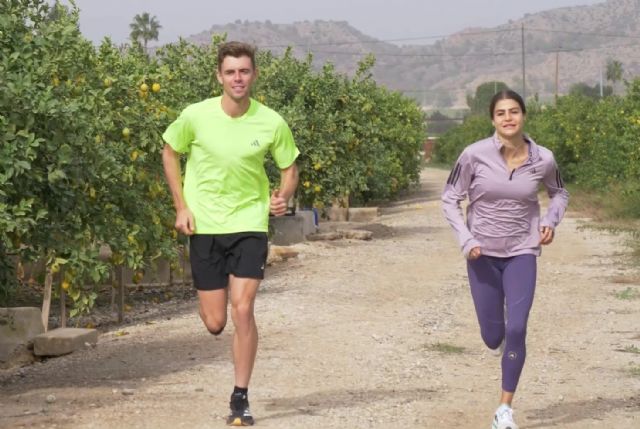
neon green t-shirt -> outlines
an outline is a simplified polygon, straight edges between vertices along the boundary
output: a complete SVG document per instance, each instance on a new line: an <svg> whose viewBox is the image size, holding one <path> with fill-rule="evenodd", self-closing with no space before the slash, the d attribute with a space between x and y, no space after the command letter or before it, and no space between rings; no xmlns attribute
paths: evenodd
<svg viewBox="0 0 640 429"><path fill-rule="evenodd" d="M171 123L163 135L163 139L177 152L188 154L184 182L184 199L195 218L195 234L221 234L241 232L267 232L270 196L268 179L264 167L264 159L268 150L280 170L291 166L299 154L290 129L282 117L274 111L252 99L248 111L241 117L233 118L226 114L221 107L221 97L215 97L187 106L175 121Z"/></svg>

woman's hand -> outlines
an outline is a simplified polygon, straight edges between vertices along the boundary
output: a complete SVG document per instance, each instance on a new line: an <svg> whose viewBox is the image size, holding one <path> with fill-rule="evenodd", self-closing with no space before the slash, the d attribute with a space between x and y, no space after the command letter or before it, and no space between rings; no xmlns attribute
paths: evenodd
<svg viewBox="0 0 640 429"><path fill-rule="evenodd" d="M479 247L475 247L470 250L468 255L467 258L469 260L474 260L478 259L481 255L481 248Z"/></svg>
<svg viewBox="0 0 640 429"><path fill-rule="evenodd" d="M554 229L548 226L545 226L540 229L540 236L541 234L540 243L542 245L546 245L550 244L553 240L554 236Z"/></svg>

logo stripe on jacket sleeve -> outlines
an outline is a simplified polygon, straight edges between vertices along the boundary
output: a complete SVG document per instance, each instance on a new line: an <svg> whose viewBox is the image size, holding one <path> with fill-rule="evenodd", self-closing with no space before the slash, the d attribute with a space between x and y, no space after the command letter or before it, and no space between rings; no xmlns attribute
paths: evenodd
<svg viewBox="0 0 640 429"><path fill-rule="evenodd" d="M461 167L460 163L457 163L453 170L451 172L448 178L447 183L447 184L454 185L457 181L459 177L461 169Z"/></svg>
<svg viewBox="0 0 640 429"><path fill-rule="evenodd" d="M559 169L556 169L556 177L557 187L560 188L564 188L564 184L560 173Z"/></svg>

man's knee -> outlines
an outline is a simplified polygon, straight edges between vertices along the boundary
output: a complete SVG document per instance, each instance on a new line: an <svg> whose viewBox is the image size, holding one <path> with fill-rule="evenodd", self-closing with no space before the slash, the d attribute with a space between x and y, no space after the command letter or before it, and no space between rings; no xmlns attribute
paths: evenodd
<svg viewBox="0 0 640 429"><path fill-rule="evenodd" d="M211 327L207 325L207 328L210 333L215 336L217 336L221 334L224 331L225 325L213 327Z"/></svg>
<svg viewBox="0 0 640 429"><path fill-rule="evenodd" d="M213 318L202 317L203 321L208 331L213 335L217 336L221 334L224 330L226 325L226 320L216 320Z"/></svg>
<svg viewBox="0 0 640 429"><path fill-rule="evenodd" d="M234 316L234 320L239 321L251 320L254 315L253 310L253 306L251 302L244 302L238 303L232 306L232 311Z"/></svg>

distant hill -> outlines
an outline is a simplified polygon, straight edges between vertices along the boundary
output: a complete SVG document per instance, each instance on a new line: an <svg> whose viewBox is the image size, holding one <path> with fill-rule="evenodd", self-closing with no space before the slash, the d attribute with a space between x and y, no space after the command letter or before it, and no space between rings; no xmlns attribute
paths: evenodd
<svg viewBox="0 0 640 429"><path fill-rule="evenodd" d="M430 45L397 45L367 36L345 22L331 21L308 21L286 24L241 21L221 26L213 26L208 30L190 37L195 43L209 43L212 35L226 33L228 39L251 41L260 48L280 53L288 46L292 46L296 55L301 57L311 51L316 66L330 60L339 71L349 74L356 69L357 62L368 53L373 53L377 60L372 75L381 84L414 97L427 108L466 107L466 93L473 93L478 85L487 81L502 80L518 91L522 91L522 29L524 25L526 84L527 97L537 94L542 100L554 98L556 83L556 58L558 62L558 89L560 94L566 93L572 84L582 81L594 86L606 72L606 61L613 59L620 61L624 69L624 78L629 79L640 74L640 0L609 0L596 5L559 8L525 16L493 28L468 28Z"/></svg>

